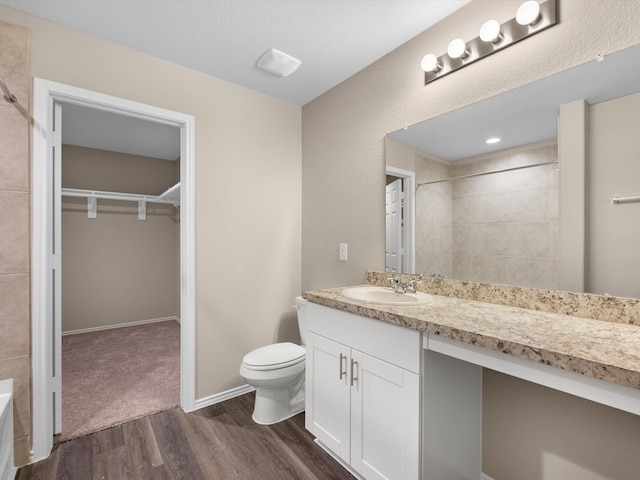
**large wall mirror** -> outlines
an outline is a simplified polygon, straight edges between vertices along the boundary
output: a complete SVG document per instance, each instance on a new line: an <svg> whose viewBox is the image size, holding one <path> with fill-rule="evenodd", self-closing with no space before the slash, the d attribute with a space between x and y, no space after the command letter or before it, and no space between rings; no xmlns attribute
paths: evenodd
<svg viewBox="0 0 640 480"><path fill-rule="evenodd" d="M640 200L640 165L640 44L488 99L388 134L386 141L387 183L387 270L475 281L640 298Z"/></svg>

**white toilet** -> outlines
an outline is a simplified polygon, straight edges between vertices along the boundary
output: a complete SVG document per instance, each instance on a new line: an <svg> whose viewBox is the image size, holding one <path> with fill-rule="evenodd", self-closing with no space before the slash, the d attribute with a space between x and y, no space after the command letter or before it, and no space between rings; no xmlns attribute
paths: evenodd
<svg viewBox="0 0 640 480"><path fill-rule="evenodd" d="M255 422L259 424L270 425L286 419L304 411L305 360L306 356L305 343L306 330L305 317L305 308L307 301L300 297L296 297L295 303L302 346L287 342L274 344L261 347L248 353L244 356L240 370L240 374L245 378L248 384L256 388L254 411L252 417Z"/></svg>

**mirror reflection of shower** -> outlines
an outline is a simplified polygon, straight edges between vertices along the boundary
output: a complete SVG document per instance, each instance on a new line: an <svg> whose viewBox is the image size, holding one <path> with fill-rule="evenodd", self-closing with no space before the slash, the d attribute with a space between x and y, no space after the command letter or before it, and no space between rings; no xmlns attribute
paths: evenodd
<svg viewBox="0 0 640 480"><path fill-rule="evenodd" d="M415 163L416 178L415 249L416 271L469 281L507 284L549 289L557 288L559 275L558 262L558 219L559 213L557 147L554 141L534 144L449 165L417 153Z"/></svg>

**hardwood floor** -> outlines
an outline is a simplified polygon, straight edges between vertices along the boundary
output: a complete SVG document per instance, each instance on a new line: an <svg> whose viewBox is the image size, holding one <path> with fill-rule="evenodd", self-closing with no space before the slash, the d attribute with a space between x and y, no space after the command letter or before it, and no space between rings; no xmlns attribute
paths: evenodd
<svg viewBox="0 0 640 480"><path fill-rule="evenodd" d="M304 429L304 414L271 426L256 425L251 419L254 396L253 392L188 414L178 408L166 411L57 445L48 459L19 469L15 480L172 480L176 479L195 480L205 479L218 480L244 479L279 480L297 479L322 480L338 480L354 478L330 456L314 443L312 436Z"/></svg>

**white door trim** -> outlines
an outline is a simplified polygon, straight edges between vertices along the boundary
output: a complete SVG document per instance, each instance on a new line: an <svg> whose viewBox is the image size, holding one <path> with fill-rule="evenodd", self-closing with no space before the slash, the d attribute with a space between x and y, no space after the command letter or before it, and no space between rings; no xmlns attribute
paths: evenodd
<svg viewBox="0 0 640 480"><path fill-rule="evenodd" d="M386 174L396 177L404 179L404 195L405 199L404 206L404 218L405 252L405 264L406 270L401 273L415 273L415 172L410 171L391 166L386 166Z"/></svg>
<svg viewBox="0 0 640 480"><path fill-rule="evenodd" d="M33 387L32 420L33 462L45 458L50 454L53 444L53 404L51 378L51 366L53 338L51 294L51 259L47 249L47 242L51 232L52 222L49 208L52 197L51 119L54 102L69 103L179 127L181 132L181 220L180 224L181 300L181 406L186 411L195 410L195 239L194 174L195 120L193 116L46 80L35 78L33 100L32 221L32 377Z"/></svg>

